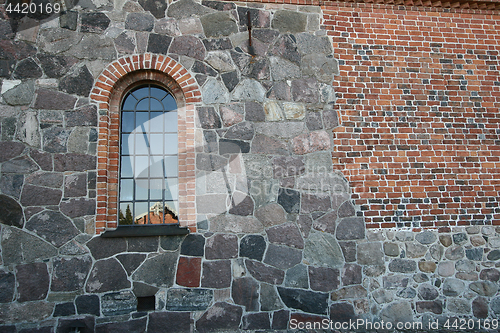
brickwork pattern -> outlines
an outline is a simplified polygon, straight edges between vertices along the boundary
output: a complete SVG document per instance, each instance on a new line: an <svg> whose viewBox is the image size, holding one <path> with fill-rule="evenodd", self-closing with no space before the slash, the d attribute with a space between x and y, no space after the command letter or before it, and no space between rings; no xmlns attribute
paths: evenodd
<svg viewBox="0 0 500 333"><path fill-rule="evenodd" d="M195 126L194 115L194 104L201 102L201 93L196 81L181 64L167 56L146 53L142 55L136 55L123 57L110 64L97 79L91 92L90 97L92 101L98 104L99 118L98 160L96 233L99 234L107 228L116 228L117 222L118 183L120 111L120 104L125 92L133 86L146 81L156 82L165 86L175 97L179 108L178 112L179 190L179 217L181 226L194 226L196 222L196 213L194 209L195 180L194 175L195 162L194 151L194 130Z"/></svg>
<svg viewBox="0 0 500 333"><path fill-rule="evenodd" d="M325 7L325 28L332 39L340 71L334 83L337 95L336 109L341 113L342 127L334 130L334 167L342 171L349 181L354 192L353 198L361 208L368 228L389 227L433 227L482 224L500 224L499 195L499 112L500 102L499 55L499 15L476 15L462 12L440 12L423 8L410 10L387 6L338 4Z"/></svg>

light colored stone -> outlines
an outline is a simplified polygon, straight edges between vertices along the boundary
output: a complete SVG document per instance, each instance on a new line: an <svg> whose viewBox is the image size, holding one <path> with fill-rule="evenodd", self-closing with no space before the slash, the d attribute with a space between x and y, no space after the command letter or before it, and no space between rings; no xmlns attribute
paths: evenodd
<svg viewBox="0 0 500 333"><path fill-rule="evenodd" d="M344 258L340 246L333 236L327 233L319 232L312 229L306 241L304 252L304 259L305 263L313 266L322 267L339 268L343 266L344 262Z"/></svg>
<svg viewBox="0 0 500 333"><path fill-rule="evenodd" d="M331 148L331 144L329 135L324 131L318 131L298 136L293 139L293 147L294 153L299 155L308 154L317 151L327 150Z"/></svg>
<svg viewBox="0 0 500 333"><path fill-rule="evenodd" d="M258 81L251 79L244 79L237 85L233 91L232 96L232 100L239 101L252 101L263 102L264 100L266 91L262 85Z"/></svg>
<svg viewBox="0 0 500 333"><path fill-rule="evenodd" d="M233 62L231 56L228 51L223 51L220 50L208 52L206 56L205 61L215 69L221 72L227 72L237 69Z"/></svg>
<svg viewBox="0 0 500 333"><path fill-rule="evenodd" d="M392 303L383 309L380 314L382 320L393 323L395 328L395 324L399 322L405 323L406 322L413 322L413 311L409 302L395 302L397 303Z"/></svg>
<svg viewBox="0 0 500 333"><path fill-rule="evenodd" d="M223 104L228 102L228 92L226 88L223 83L215 79L212 78L207 80L202 89L203 102L206 104Z"/></svg>
<svg viewBox="0 0 500 333"><path fill-rule="evenodd" d="M191 34L196 35L203 34L203 27L199 18L196 18L192 17L190 18L186 18L182 20L179 20L178 23L179 29L183 35L186 35Z"/></svg>
<svg viewBox="0 0 500 333"><path fill-rule="evenodd" d="M39 122L37 117L37 113L32 111L23 112L19 118L17 134L17 138L21 141L33 147L41 148L41 138L39 130Z"/></svg>
<svg viewBox="0 0 500 333"><path fill-rule="evenodd" d="M455 272L454 262L446 261L444 262L440 262L438 266L438 274L441 276L446 277L453 276Z"/></svg>
<svg viewBox="0 0 500 333"><path fill-rule="evenodd" d="M262 224L259 220L252 216L223 215L219 215L215 217L210 219L210 232L215 232L248 233L259 233L264 231L264 228Z"/></svg>
<svg viewBox="0 0 500 333"><path fill-rule="evenodd" d="M257 133L263 134L267 136L275 136L285 138L291 138L301 134L305 130L303 122L277 122L269 123L261 122L259 123L255 123L255 129Z"/></svg>
<svg viewBox="0 0 500 333"><path fill-rule="evenodd" d="M381 243L377 243L362 243L358 245L358 264L363 265L380 265L384 264L384 255L382 251Z"/></svg>
<svg viewBox="0 0 500 333"><path fill-rule="evenodd" d="M279 102L273 100L269 100L264 103L264 110L266 117L266 121L279 121L284 119L283 112Z"/></svg>
<svg viewBox="0 0 500 333"><path fill-rule="evenodd" d="M306 110L305 111L305 106L302 104L290 102L287 102L283 103L283 109L285 116L287 120L301 120L305 118Z"/></svg>

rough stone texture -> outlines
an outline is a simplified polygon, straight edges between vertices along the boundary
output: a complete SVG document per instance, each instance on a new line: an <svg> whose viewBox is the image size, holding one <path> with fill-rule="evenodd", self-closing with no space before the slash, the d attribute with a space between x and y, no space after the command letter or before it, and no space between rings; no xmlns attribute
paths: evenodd
<svg viewBox="0 0 500 333"><path fill-rule="evenodd" d="M79 233L77 229L69 219L59 212L55 211L44 211L32 217L26 224L26 228L34 232L41 237L55 246L59 247L75 237Z"/></svg>
<svg viewBox="0 0 500 333"><path fill-rule="evenodd" d="M174 289L171 289L168 291L166 309L170 311L203 311L207 309L211 303L213 298L213 291L209 289L183 289L178 288Z"/></svg>
<svg viewBox="0 0 500 333"><path fill-rule="evenodd" d="M336 268L342 266L344 262L344 258L340 247L334 237L326 233L311 231L306 241L304 251L304 260L309 264L314 266Z"/></svg>
<svg viewBox="0 0 500 333"><path fill-rule="evenodd" d="M132 276L134 280L144 282L144 283L159 287L170 287L174 284L175 270L175 266L178 259L178 252L165 252L148 258L136 271Z"/></svg>
<svg viewBox="0 0 500 333"><path fill-rule="evenodd" d="M340 275L338 270L329 268L321 267L317 267L309 266L309 277L310 285L312 290L317 291L328 292L338 288L340 284Z"/></svg>
<svg viewBox="0 0 500 333"><path fill-rule="evenodd" d="M308 313L323 314L327 314L328 298L328 294L308 291L304 290L286 288L278 287L278 291L282 300L288 307L303 311Z"/></svg>
<svg viewBox="0 0 500 333"><path fill-rule="evenodd" d="M218 234L206 240L205 253L205 257L210 260L219 259L227 259L236 258L238 255L238 240L237 236L230 234Z"/></svg>
<svg viewBox="0 0 500 333"><path fill-rule="evenodd" d="M34 263L32 264L17 265L16 270L17 292L18 293L17 300L20 302L43 300L47 295L49 288L50 278L46 263Z"/></svg>
<svg viewBox="0 0 500 333"><path fill-rule="evenodd" d="M35 109L60 110L65 110L72 109L76 101L76 97L71 96L67 94L47 89L40 89L36 92L37 94L34 106Z"/></svg>
<svg viewBox="0 0 500 333"><path fill-rule="evenodd" d="M63 292L72 291L78 291L83 289L87 276L91 268L92 264L91 258L88 256L83 257L74 257L69 259L61 258L53 262L53 267L51 287L51 291Z"/></svg>
<svg viewBox="0 0 500 333"><path fill-rule="evenodd" d="M266 249L266 242L263 236L257 235L247 235L241 239L240 244L240 248L239 253L240 257L245 257L259 261L261 261L263 257L264 253Z"/></svg>
<svg viewBox="0 0 500 333"><path fill-rule="evenodd" d="M231 262L228 260L221 260L217 261L205 261L203 264L201 283L201 286L207 288L213 288L217 289L226 288L231 285Z"/></svg>
<svg viewBox="0 0 500 333"><path fill-rule="evenodd" d="M336 236L338 240L346 240L363 239L365 236L365 229L364 222L362 218L357 218L351 217L353 218L345 218L339 223L337 227Z"/></svg>
<svg viewBox="0 0 500 333"><path fill-rule="evenodd" d="M0 223L11 226L22 228L24 224L24 218L21 206L14 200L4 195L0 195Z"/></svg>
<svg viewBox="0 0 500 333"><path fill-rule="evenodd" d="M276 284L278 285L282 283L285 275L283 271L273 267L264 264L260 262L249 260L245 260L246 267L252 276L259 281L264 282L271 284Z"/></svg>
<svg viewBox="0 0 500 333"><path fill-rule="evenodd" d="M76 308L79 315L85 314L89 314L97 316L101 315L100 314L100 304L99 297L96 295L81 295L76 298L75 301Z"/></svg>
<svg viewBox="0 0 500 333"><path fill-rule="evenodd" d="M102 296L101 301L101 307L102 313L106 316L115 316L119 315L128 314L136 310L137 308L137 300L133 293L129 291L122 291L120 292L110 293Z"/></svg>
<svg viewBox="0 0 500 333"><path fill-rule="evenodd" d="M268 236L269 242L279 245L284 245L295 248L300 249L304 249L304 242L296 225L292 223L285 223L285 224L277 226L272 227L266 230Z"/></svg>
<svg viewBox="0 0 500 333"><path fill-rule="evenodd" d="M284 246L280 246L272 244L269 244L268 248L265 255L264 263L268 264L280 269L287 269L292 267L301 262L302 258L302 251Z"/></svg>
<svg viewBox="0 0 500 333"><path fill-rule="evenodd" d="M247 312L259 310L259 301L258 303L259 296L258 291L259 285L253 278L247 277L242 277L244 278L235 279L232 284L231 291L232 297L235 303L239 305L244 306Z"/></svg>
<svg viewBox="0 0 500 333"><path fill-rule="evenodd" d="M381 265L384 263L383 258L384 258L382 250L380 243L363 243L358 245L358 253L357 251L358 264L365 265Z"/></svg>
<svg viewBox="0 0 500 333"><path fill-rule="evenodd" d="M91 293L96 292L106 292L129 288L130 287L130 283L127 278L127 274L117 260L113 258L102 260L96 262L93 267L86 283L86 291Z"/></svg>

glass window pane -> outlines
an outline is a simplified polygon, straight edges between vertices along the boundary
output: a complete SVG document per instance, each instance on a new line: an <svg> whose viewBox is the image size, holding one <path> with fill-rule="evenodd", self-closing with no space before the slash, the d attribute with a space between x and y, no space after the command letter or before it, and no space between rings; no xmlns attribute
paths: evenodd
<svg viewBox="0 0 500 333"><path fill-rule="evenodd" d="M132 225L133 223L133 212L134 204L131 202L122 202L124 203L120 203L119 222L120 225Z"/></svg>
<svg viewBox="0 0 500 333"><path fill-rule="evenodd" d="M169 157L165 157L165 177L177 177L178 175L178 160L177 156L167 156Z"/></svg>
<svg viewBox="0 0 500 333"><path fill-rule="evenodd" d="M133 156L122 156L121 159L121 167L120 171L121 175L122 178L127 177L133 177L133 172L132 168L133 160Z"/></svg>
<svg viewBox="0 0 500 333"><path fill-rule="evenodd" d="M164 173L164 165L163 156L152 156L150 159L151 163L152 162L149 168L149 174L151 178L162 178Z"/></svg>
<svg viewBox="0 0 500 333"><path fill-rule="evenodd" d="M164 125L163 116L164 112L151 112L150 131L153 132L163 132L163 123Z"/></svg>
<svg viewBox="0 0 500 333"><path fill-rule="evenodd" d="M163 149L163 134L151 134L150 137L150 148L151 146L150 154L155 155L162 155L164 154Z"/></svg>
<svg viewBox="0 0 500 333"><path fill-rule="evenodd" d="M122 112L121 126L122 132L131 132L133 131L135 127L134 122L134 113L132 112Z"/></svg>
<svg viewBox="0 0 500 333"><path fill-rule="evenodd" d="M121 154L124 155L129 155L134 153L134 143L133 134L122 134L121 139Z"/></svg>
<svg viewBox="0 0 500 333"><path fill-rule="evenodd" d="M177 105L175 100L172 95L168 94L162 101L162 102L164 106L164 110L168 111L175 110L177 109Z"/></svg>
<svg viewBox="0 0 500 333"><path fill-rule="evenodd" d="M150 200L153 202L161 201L163 197L163 179L151 179L150 182Z"/></svg>
<svg viewBox="0 0 500 333"><path fill-rule="evenodd" d="M169 179L165 179L165 200L177 200L178 198L178 179L176 178L167 178Z"/></svg>
<svg viewBox="0 0 500 333"><path fill-rule="evenodd" d="M136 126L135 130L138 132L145 132L149 131L149 116L148 112L136 112Z"/></svg>
<svg viewBox="0 0 500 333"><path fill-rule="evenodd" d="M133 179L122 179L120 182L120 200L123 201L130 201L134 200L133 191L134 188L134 184Z"/></svg>
<svg viewBox="0 0 500 333"><path fill-rule="evenodd" d="M178 151L177 139L177 135L175 134L165 134L165 154L170 155L176 155Z"/></svg>
<svg viewBox="0 0 500 333"><path fill-rule="evenodd" d="M136 110L141 111L145 111L149 110L149 103L150 99L148 98L146 98L140 101L139 102L136 107Z"/></svg>
<svg viewBox="0 0 500 333"><path fill-rule="evenodd" d="M171 112L166 112L164 115L165 128L165 132L177 132L177 112Z"/></svg>
<svg viewBox="0 0 500 333"><path fill-rule="evenodd" d="M128 96L123 104L123 110L134 110L135 108L136 102L137 104L137 99L135 99L132 95L128 95Z"/></svg>
<svg viewBox="0 0 500 333"><path fill-rule="evenodd" d="M149 165L150 160L148 156L136 156L135 159L134 177L137 178L147 178L149 175Z"/></svg>
<svg viewBox="0 0 500 333"><path fill-rule="evenodd" d="M135 182L135 199L138 200L148 200L149 194L149 183L148 179L136 179Z"/></svg>
<svg viewBox="0 0 500 333"><path fill-rule="evenodd" d="M135 138L135 153L137 154L144 155L149 154L149 149L150 141L148 137L147 133L136 133Z"/></svg>
<svg viewBox="0 0 500 333"><path fill-rule="evenodd" d="M167 94L167 92L165 90L154 87L151 87L150 93L151 97L153 97L159 100L162 100Z"/></svg>
<svg viewBox="0 0 500 333"><path fill-rule="evenodd" d="M145 97L149 96L149 87L142 87L132 92L132 95L138 100L139 100Z"/></svg>
<svg viewBox="0 0 500 333"><path fill-rule="evenodd" d="M178 201L166 201L165 204L165 213L171 215L174 215L176 220L178 217ZM165 220L167 223L169 219L168 216L165 216ZM170 214L169 213L170 211Z"/></svg>
<svg viewBox="0 0 500 333"><path fill-rule="evenodd" d="M151 98L150 101L150 110L158 111L163 110L163 106L158 100Z"/></svg>
<svg viewBox="0 0 500 333"><path fill-rule="evenodd" d="M147 202L137 202L139 203L135 203L135 216L134 220L136 224L147 224L149 223L148 218L149 207Z"/></svg>

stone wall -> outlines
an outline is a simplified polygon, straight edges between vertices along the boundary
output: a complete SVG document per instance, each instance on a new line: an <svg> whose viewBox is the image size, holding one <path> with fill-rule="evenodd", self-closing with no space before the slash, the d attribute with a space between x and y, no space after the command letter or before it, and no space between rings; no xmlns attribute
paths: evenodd
<svg viewBox="0 0 500 333"><path fill-rule="evenodd" d="M0 154L0 221L1 225L0 328L6 332L66 332L78 327L87 332L130 331L166 332L260 330L288 330L292 323L331 320L338 323L359 319L375 322L439 322L441 329L449 318L492 320L500 314L499 278L500 230L492 226L449 227L436 230L366 230L362 210L351 198L352 190L343 173L332 168L333 130L340 127L336 104L335 79L340 74L331 39L327 36L321 7L311 6L180 0L159 8L153 0L105 2L83 1L60 17L50 17L39 23L26 18L19 22L9 22L3 13L0 21L1 131ZM196 197L197 227L188 236L170 236L105 238L95 234L96 197L104 193L98 186L98 118L108 115L88 98L98 77L111 62L133 54L167 54L195 78L201 91L201 102L196 102ZM251 18L252 48L249 44L247 11Z"/></svg>

